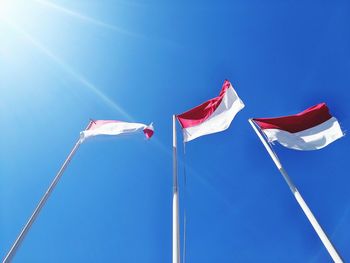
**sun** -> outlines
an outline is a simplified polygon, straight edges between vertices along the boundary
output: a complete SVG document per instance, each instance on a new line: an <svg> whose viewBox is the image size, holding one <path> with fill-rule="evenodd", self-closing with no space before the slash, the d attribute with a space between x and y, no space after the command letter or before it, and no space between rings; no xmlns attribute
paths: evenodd
<svg viewBox="0 0 350 263"><path fill-rule="evenodd" d="M0 19L5 19L10 18L15 15L14 14L16 2L15 0L0 0Z"/></svg>
<svg viewBox="0 0 350 263"><path fill-rule="evenodd" d="M0 0L0 18L2 18L8 11L10 4L9 6L9 1L7 0Z"/></svg>

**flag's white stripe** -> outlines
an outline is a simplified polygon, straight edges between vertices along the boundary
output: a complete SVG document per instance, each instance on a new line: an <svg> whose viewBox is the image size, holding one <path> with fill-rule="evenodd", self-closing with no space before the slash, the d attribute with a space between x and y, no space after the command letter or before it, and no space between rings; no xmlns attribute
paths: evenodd
<svg viewBox="0 0 350 263"><path fill-rule="evenodd" d="M222 131L228 128L233 119L238 112L245 106L231 85L227 90L220 104L217 108L207 120L198 125L186 128L183 129L184 142L187 142L203 135L209 134Z"/></svg>
<svg viewBox="0 0 350 263"><path fill-rule="evenodd" d="M336 118L332 117L332 118L314 127L295 133L291 133L283 130L275 129L264 129L263 131L268 138L270 142L274 141L278 141L282 145L288 148L299 150L313 150L320 149L326 146L336 140L340 138L344 135Z"/></svg>
<svg viewBox="0 0 350 263"><path fill-rule="evenodd" d="M141 131L147 127L147 125L139 123L138 123L117 122L113 123L107 123L102 125L98 127L87 130L81 132L81 140L83 140L87 138L99 135L117 135L124 134L133 133Z"/></svg>

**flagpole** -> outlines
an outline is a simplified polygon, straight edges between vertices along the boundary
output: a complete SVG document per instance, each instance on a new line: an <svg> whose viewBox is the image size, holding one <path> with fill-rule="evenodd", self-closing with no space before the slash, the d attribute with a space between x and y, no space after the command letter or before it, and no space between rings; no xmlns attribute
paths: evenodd
<svg viewBox="0 0 350 263"><path fill-rule="evenodd" d="M180 263L180 248L179 227L179 206L178 185L177 162L177 148L176 127L176 117L177 116L173 115L173 253L173 263Z"/></svg>
<svg viewBox="0 0 350 263"><path fill-rule="evenodd" d="M267 142L254 123L252 119L248 119L249 122L266 149L272 159L285 180L294 196L316 232L327 250L334 262L338 263L343 262L340 256L333 245L328 237L316 219L299 192L294 184L281 164L277 156L274 152L271 147Z"/></svg>
<svg viewBox="0 0 350 263"><path fill-rule="evenodd" d="M29 219L12 246L10 250L6 256L3 261L3 263L9 263L15 255L18 249L26 235L35 221L44 205L60 179L66 169L72 158L78 149L81 143L80 137L79 139L74 146L66 159L45 193L39 202L37 206ZM90 121L85 130L86 130L91 126L92 122L93 121Z"/></svg>

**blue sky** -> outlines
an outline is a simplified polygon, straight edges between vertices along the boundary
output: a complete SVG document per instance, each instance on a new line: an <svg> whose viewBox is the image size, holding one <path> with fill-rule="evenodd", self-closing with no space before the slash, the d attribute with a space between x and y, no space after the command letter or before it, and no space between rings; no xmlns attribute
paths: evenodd
<svg viewBox="0 0 350 263"><path fill-rule="evenodd" d="M332 262L330 257L247 121L251 117L265 117L293 114L320 102L326 102L345 130L349 129L350 74L350 3L346 1L228 1L92 0L88 1L0 0L0 258L4 257L90 118L145 122L154 122L156 132L152 140L146 142L142 136L122 138L96 138L83 144L18 251L13 262L171 262L172 204L172 114L183 112L219 94L224 79L229 79L246 105L245 109L239 113L227 131L203 137L188 143L185 156L179 142L180 207L187 208L186 262ZM310 152L292 151L277 145L275 150L306 201L344 259L350 261L350 198L348 190L349 137L345 137L322 150ZM186 200L184 196L184 158L186 165ZM181 133L178 125L178 137L181 142Z"/></svg>

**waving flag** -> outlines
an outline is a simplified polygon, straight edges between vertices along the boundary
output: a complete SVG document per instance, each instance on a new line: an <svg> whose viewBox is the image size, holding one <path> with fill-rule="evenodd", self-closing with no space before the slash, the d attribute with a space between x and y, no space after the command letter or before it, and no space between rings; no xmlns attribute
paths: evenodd
<svg viewBox="0 0 350 263"><path fill-rule="evenodd" d="M82 141L90 137L101 135L112 135L117 136L115 135L129 134L138 133L142 131L145 135L147 139L151 138L154 132L154 129L152 123L148 126L144 124L140 123L132 123L113 120L97 120L92 122L89 128L84 131L80 132L81 141Z"/></svg>
<svg viewBox="0 0 350 263"><path fill-rule="evenodd" d="M187 142L201 136L226 130L228 128L236 114L245 106L233 88L230 82L226 80L218 97L212 99L186 112L176 116L182 127L183 128L184 142Z"/></svg>
<svg viewBox="0 0 350 263"><path fill-rule="evenodd" d="M299 150L312 150L321 149L344 135L336 118L331 115L327 106L324 102L309 108L302 112L295 115L273 118L257 118L253 119L267 137L270 142L277 141L282 145L288 148Z"/></svg>

